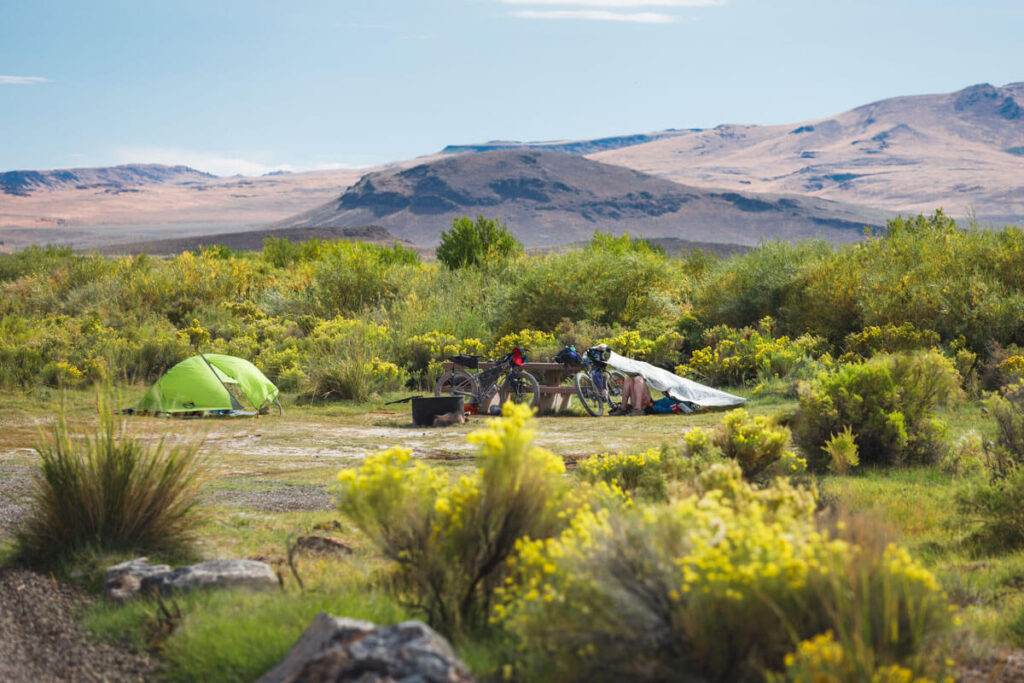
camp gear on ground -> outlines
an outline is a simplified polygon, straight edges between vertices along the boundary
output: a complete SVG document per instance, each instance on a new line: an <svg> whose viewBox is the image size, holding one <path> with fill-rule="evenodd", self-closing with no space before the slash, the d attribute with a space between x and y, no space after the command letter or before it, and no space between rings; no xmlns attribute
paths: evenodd
<svg viewBox="0 0 1024 683"><path fill-rule="evenodd" d="M701 407L716 407L743 404L747 399L708 387L642 361L629 359L610 351L607 364L611 367L626 373L642 376L654 390L660 391L678 401L686 401Z"/></svg>
<svg viewBox="0 0 1024 683"><path fill-rule="evenodd" d="M412 417L414 424L421 426L433 426L435 417L451 413L460 416L464 415L463 396L441 396L439 397L416 397L411 399L412 407Z"/></svg>
<svg viewBox="0 0 1024 683"><path fill-rule="evenodd" d="M222 354L201 354L182 361L168 370L135 405L128 408L125 412L169 413L207 413L219 415L245 415L267 408L277 400L280 390L251 363L243 359Z"/></svg>

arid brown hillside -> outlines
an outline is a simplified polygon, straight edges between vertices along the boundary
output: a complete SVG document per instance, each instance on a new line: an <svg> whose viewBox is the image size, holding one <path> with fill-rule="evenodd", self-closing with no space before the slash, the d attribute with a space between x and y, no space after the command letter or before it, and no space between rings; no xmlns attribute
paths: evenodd
<svg viewBox="0 0 1024 683"><path fill-rule="evenodd" d="M693 188L621 167L595 162L584 157L537 150L506 150L468 154L436 160L403 170L369 174L334 200L278 225L284 227L381 225L398 237L423 245L434 245L455 216L481 214L507 222L514 234L527 246L555 245L589 238L595 230L720 243L753 244L766 237L792 239L818 237L838 242L860 237L864 225L882 225L883 215L870 210L812 198Z"/></svg>
<svg viewBox="0 0 1024 683"><path fill-rule="evenodd" d="M1016 222L1024 220L1024 81L999 88L987 84L972 86L956 93L893 98L865 105L829 118L782 126L731 125L591 155L593 159L625 166L688 184L761 192L795 193L899 211L930 212L939 207L958 217L974 212L981 219Z"/></svg>

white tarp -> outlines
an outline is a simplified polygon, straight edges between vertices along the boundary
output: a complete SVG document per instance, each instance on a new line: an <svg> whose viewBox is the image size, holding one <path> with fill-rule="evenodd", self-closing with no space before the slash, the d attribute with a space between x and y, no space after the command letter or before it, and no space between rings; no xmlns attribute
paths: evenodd
<svg viewBox="0 0 1024 683"><path fill-rule="evenodd" d="M607 365L617 370L630 374L642 376L654 390L663 392L677 400L691 402L700 406L709 407L729 406L744 403L746 399L718 390L706 386L679 376L645 362L626 358L611 351Z"/></svg>

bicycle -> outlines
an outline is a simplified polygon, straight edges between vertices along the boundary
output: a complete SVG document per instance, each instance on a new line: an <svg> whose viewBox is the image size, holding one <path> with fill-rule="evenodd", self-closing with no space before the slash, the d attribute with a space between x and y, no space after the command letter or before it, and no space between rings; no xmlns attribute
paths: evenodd
<svg viewBox="0 0 1024 683"><path fill-rule="evenodd" d="M449 358L457 367L443 374L438 380L435 386L435 396L463 396L466 404L484 407L497 392L503 405L508 400L535 408L539 406L540 398L540 385L536 378L526 371L519 368L513 361L513 354L510 353L494 361L494 366L476 373L471 373L465 368L476 369L482 356L462 354Z"/></svg>
<svg viewBox="0 0 1024 683"><path fill-rule="evenodd" d="M625 374L617 370L609 370L604 362L589 349L583 355L581 362L583 369L575 375L574 381L577 395L585 410L592 416L599 417L603 414L606 402L613 411L621 406L623 386L626 378Z"/></svg>

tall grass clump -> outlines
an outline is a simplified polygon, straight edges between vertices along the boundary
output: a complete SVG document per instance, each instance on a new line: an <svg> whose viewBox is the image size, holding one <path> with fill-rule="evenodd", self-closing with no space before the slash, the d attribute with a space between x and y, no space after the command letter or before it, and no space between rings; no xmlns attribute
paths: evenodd
<svg viewBox="0 0 1024 683"><path fill-rule="evenodd" d="M857 644L858 668L873 671L893 664L923 676L942 666L939 644L951 622L947 602L935 578L902 549L864 539L839 537L817 528L814 497L781 481L763 490L744 482L737 464L714 465L698 478L699 492L665 504L623 506L612 514L586 509L574 516L568 529L555 539L524 541L514 561L513 580L500 591L493 619L508 630L518 647L519 679L535 681L759 681L768 672L781 671L800 642L832 631L842 643Z"/></svg>
<svg viewBox="0 0 1024 683"><path fill-rule="evenodd" d="M41 462L34 478L27 517L16 535L16 551L20 560L31 565L56 565L83 552L180 552L188 549L198 521L198 492L205 473L197 441L174 445L164 437L153 443L130 434L101 403L99 425L90 435L74 435L62 413L54 422L51 433L36 448Z"/></svg>
<svg viewBox="0 0 1024 683"><path fill-rule="evenodd" d="M531 409L509 403L503 408L503 417L490 420L488 428L470 434L470 441L478 445L479 470L452 482L445 471L420 463L410 464L410 449L391 448L369 457L359 469L345 470L339 476L339 509L395 566L393 587L402 603L425 615L431 626L455 638L485 625L495 589L503 584L516 543L522 538L543 539L559 531L562 523L558 513L564 492L562 460L546 450L532 445Z"/></svg>

